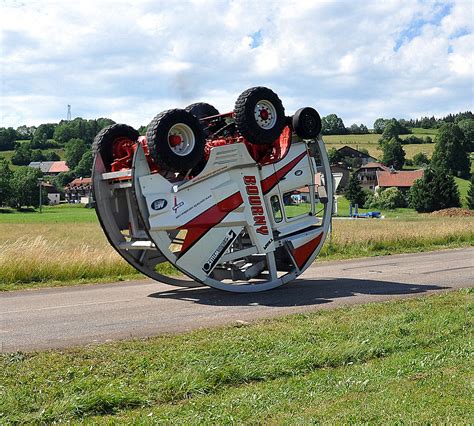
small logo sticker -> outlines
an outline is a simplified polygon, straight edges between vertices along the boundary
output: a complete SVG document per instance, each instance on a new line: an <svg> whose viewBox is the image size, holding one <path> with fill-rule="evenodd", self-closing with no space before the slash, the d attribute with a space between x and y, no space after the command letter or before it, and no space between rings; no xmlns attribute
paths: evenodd
<svg viewBox="0 0 474 426"><path fill-rule="evenodd" d="M172 209L176 214L180 207L184 206L184 201L182 201L178 203L177 201L177 197L175 195L174 200L174 207L173 205Z"/></svg>
<svg viewBox="0 0 474 426"><path fill-rule="evenodd" d="M293 173L297 176L301 176L303 173L303 171L299 169L297 170Z"/></svg>
<svg viewBox="0 0 474 426"><path fill-rule="evenodd" d="M164 209L167 205L168 204L166 199L158 199L154 201L153 201L151 205L151 208L154 210L158 211Z"/></svg>
<svg viewBox="0 0 474 426"><path fill-rule="evenodd" d="M217 248L212 254L209 258L207 262L203 265L202 270L207 274L209 274L218 262L222 255L233 242L237 236L233 230L230 230L227 234L224 239Z"/></svg>

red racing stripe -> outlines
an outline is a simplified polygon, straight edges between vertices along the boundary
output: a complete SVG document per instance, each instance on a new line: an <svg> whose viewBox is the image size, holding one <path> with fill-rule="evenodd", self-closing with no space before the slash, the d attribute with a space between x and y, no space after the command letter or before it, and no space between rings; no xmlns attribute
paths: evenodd
<svg viewBox="0 0 474 426"><path fill-rule="evenodd" d="M323 234L321 232L318 236L299 247L293 250L293 256L296 262L299 269L301 269L305 265L309 258L313 253L318 246L322 238Z"/></svg>
<svg viewBox="0 0 474 426"><path fill-rule="evenodd" d="M262 190L265 195L267 193L277 185L279 181L295 167L307 154L306 152L303 152L287 164L273 174L262 180L261 183Z"/></svg>
<svg viewBox="0 0 474 426"><path fill-rule="evenodd" d="M219 202L215 205L209 208L193 219L178 228L179 229L187 229L187 233L180 252L180 257L186 252L213 227L222 221L230 212L234 210L242 204L243 200L240 192L237 192Z"/></svg>

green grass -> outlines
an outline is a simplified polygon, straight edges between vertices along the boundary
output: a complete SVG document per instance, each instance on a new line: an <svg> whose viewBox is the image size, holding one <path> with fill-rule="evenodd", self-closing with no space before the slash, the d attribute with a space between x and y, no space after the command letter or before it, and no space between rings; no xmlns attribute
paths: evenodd
<svg viewBox="0 0 474 426"><path fill-rule="evenodd" d="M381 137L379 134L370 133L365 135L328 135L323 137L325 143L328 150L334 147L337 149L347 145L358 150L364 148L368 150L370 155L378 159L382 153L378 146L378 142ZM433 152L435 144L412 144L402 145L406 153L406 158L412 158L416 153L423 152L429 156L430 158ZM434 140L437 133L437 129L422 129L416 128L412 130L414 135L420 137L430 136ZM405 139L411 135L400 135L401 139Z"/></svg>
<svg viewBox="0 0 474 426"><path fill-rule="evenodd" d="M48 206L42 214L35 212L0 213L0 291L112 281L143 277L117 254L107 241L99 225L94 211L78 205ZM385 219L334 220L332 234L323 247L318 260L342 259L462 247L474 245L474 218L448 218L420 215L410 209L398 209L394 211L384 211ZM159 265L159 272L175 276L176 270L167 264ZM339 215L348 215L348 202L340 197ZM295 210L302 206L290 206Z"/></svg>
<svg viewBox="0 0 474 426"><path fill-rule="evenodd" d="M461 199L462 206L467 208L467 196L470 184L470 180L468 179L463 179L456 177L455 176L455 180L459 190Z"/></svg>
<svg viewBox="0 0 474 426"><path fill-rule="evenodd" d="M43 206L41 214L38 209L29 211L18 211L8 208L0 208L0 224L5 223L17 224L26 223L50 224L59 223L69 223L73 224L78 223L93 223L97 222L96 210L87 208L80 204L73 205L71 204L63 204L55 206Z"/></svg>
<svg viewBox="0 0 474 426"><path fill-rule="evenodd" d="M7 151L0 151L0 159L5 159L9 162L9 166L11 170L15 170L22 166L18 166L11 163L11 159L15 152L14 150L9 150ZM46 149L42 150L43 154L45 154L51 151L53 151L59 155L61 160L65 160L65 152L64 148L56 148L52 149ZM15 141L21 143L26 142L30 142L28 141Z"/></svg>
<svg viewBox="0 0 474 426"><path fill-rule="evenodd" d="M331 423L472 423L472 312L473 304L472 291L464 290L440 295L289 316L280 319L260 321L250 325L198 331L182 335L100 345L62 351L4 354L0 358L0 423L45 423L89 420L94 423L147 423L152 422L182 424L260 423L270 424L326 422Z"/></svg>

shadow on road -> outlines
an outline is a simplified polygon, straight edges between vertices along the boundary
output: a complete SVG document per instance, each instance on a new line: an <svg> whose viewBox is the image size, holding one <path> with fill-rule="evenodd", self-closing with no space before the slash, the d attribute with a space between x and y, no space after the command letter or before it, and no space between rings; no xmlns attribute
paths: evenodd
<svg viewBox="0 0 474 426"><path fill-rule="evenodd" d="M441 290L449 288L435 285L406 284L402 283L373 280L347 279L298 279L286 285L270 291L259 293L229 293L208 287L204 287L189 289L180 289L154 293L147 296L154 298L183 300L205 305L224 306L234 306L257 305L281 307L317 305L330 302L337 298L349 297L357 295L396 295L421 294L431 290Z"/></svg>

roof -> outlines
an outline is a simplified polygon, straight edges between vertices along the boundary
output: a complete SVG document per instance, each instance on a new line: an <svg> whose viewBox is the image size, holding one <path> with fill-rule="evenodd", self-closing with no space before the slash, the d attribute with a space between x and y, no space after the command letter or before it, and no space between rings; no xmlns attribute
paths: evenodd
<svg viewBox="0 0 474 426"><path fill-rule="evenodd" d="M361 166L358 170L365 169L377 169L389 171L390 169L390 168L380 163L376 162L370 162L366 164Z"/></svg>
<svg viewBox="0 0 474 426"><path fill-rule="evenodd" d="M34 168L40 169L43 173L56 173L65 172L69 171L69 167L67 166L66 161L44 161L40 162L30 162L28 166Z"/></svg>
<svg viewBox="0 0 474 426"><path fill-rule="evenodd" d="M49 173L56 173L67 172L70 170L66 163L66 161L54 161L49 170Z"/></svg>
<svg viewBox="0 0 474 426"><path fill-rule="evenodd" d="M342 151L349 152L350 152L352 157L367 158L374 158L368 154L364 152L359 151L349 146L345 145L337 150L339 152L344 152Z"/></svg>
<svg viewBox="0 0 474 426"><path fill-rule="evenodd" d="M53 163L53 161L44 161L42 162L30 162L28 166L34 168L40 169L42 173L47 173Z"/></svg>
<svg viewBox="0 0 474 426"><path fill-rule="evenodd" d="M376 172L377 176L378 186L381 187L411 187L416 179L423 178L424 172L421 168L420 170L408 171L389 171L391 170L378 171Z"/></svg>
<svg viewBox="0 0 474 426"><path fill-rule="evenodd" d="M92 179L90 178L76 178L67 185L67 188L71 188L76 187L91 185Z"/></svg>

